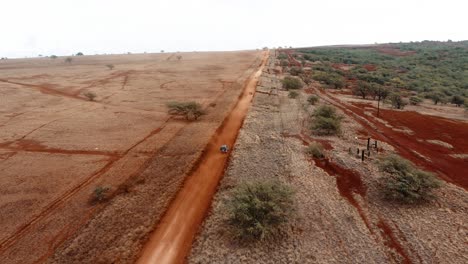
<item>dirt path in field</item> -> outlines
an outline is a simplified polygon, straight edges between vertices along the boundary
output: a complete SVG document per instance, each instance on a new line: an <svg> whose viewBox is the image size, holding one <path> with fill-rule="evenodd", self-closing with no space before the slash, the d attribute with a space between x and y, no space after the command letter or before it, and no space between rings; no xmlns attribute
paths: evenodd
<svg viewBox="0 0 468 264"><path fill-rule="evenodd" d="M268 58L268 52L265 52L263 58L261 66L251 77L233 110L227 117L214 135L206 148L198 166L189 178L174 200L144 249L138 263L179 263L183 262L191 247L192 242L200 224L201 224L206 213L209 208L217 186L229 159L229 155L221 154L218 147L223 144L233 146L254 95L256 85Z"/></svg>

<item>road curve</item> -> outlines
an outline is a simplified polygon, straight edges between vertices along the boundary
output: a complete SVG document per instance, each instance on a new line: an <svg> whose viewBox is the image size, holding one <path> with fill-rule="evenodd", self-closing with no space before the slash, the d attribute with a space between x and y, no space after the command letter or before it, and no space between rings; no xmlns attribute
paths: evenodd
<svg viewBox="0 0 468 264"><path fill-rule="evenodd" d="M229 156L225 154L220 153L219 146L223 144L233 146L253 98L259 78L268 59L269 51L264 51L262 62L259 68L249 79L238 101L233 109L229 114L211 139L198 166L194 171L187 179L184 185L171 204L143 249L140 257L137 262L139 264L154 264L152 263L164 264L183 263L191 248L192 242L198 229L210 207L212 199L216 191L218 184L224 173L224 169L227 164Z"/></svg>

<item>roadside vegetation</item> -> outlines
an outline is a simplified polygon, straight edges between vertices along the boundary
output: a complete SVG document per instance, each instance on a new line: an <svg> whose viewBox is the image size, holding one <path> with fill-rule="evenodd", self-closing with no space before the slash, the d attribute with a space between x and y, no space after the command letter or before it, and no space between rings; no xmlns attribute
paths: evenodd
<svg viewBox="0 0 468 264"><path fill-rule="evenodd" d="M283 88L287 90L294 89L299 89L303 86L300 79L293 77L287 76L282 80L282 84Z"/></svg>
<svg viewBox="0 0 468 264"><path fill-rule="evenodd" d="M409 161L394 154L383 157L378 161L378 165L381 172L386 173L382 180L383 182L385 196L389 199L407 203L412 203L434 199L433 190L440 187L441 183L432 173L418 169Z"/></svg>
<svg viewBox="0 0 468 264"><path fill-rule="evenodd" d="M190 121L196 120L201 116L205 114L205 112L200 104L192 101L193 102L169 102L167 105L169 114L175 116L181 116Z"/></svg>
<svg viewBox="0 0 468 264"><path fill-rule="evenodd" d="M321 159L325 157L324 152L324 150L323 145L317 142L313 142L307 147L306 152L309 156L310 156L314 158Z"/></svg>
<svg viewBox="0 0 468 264"><path fill-rule="evenodd" d="M340 134L341 130L341 125L342 117L337 114L336 110L333 106L327 105L322 105L315 109L312 115L313 117L311 128L312 132L318 135L335 135Z"/></svg>
<svg viewBox="0 0 468 264"><path fill-rule="evenodd" d="M109 198L108 196L110 189L109 187L101 186L97 186L93 191L93 192L90 199L90 203L93 204L100 203L105 201Z"/></svg>
<svg viewBox="0 0 468 264"><path fill-rule="evenodd" d="M298 97L299 95L299 93L295 91L289 91L288 96L290 98L294 99Z"/></svg>
<svg viewBox="0 0 468 264"><path fill-rule="evenodd" d="M290 187L278 182L263 182L248 183L242 184L235 188L231 196L226 201L226 209L229 215L228 222L231 227L233 236L237 239L248 241L253 241L264 240L270 238L280 231L281 225L287 222L291 217L294 211L293 192Z"/></svg>

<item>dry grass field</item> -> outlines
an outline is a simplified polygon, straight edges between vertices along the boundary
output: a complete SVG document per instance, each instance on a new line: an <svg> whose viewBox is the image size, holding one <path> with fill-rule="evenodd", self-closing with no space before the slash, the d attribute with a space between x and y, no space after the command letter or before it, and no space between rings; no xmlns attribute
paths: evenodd
<svg viewBox="0 0 468 264"><path fill-rule="evenodd" d="M0 263L34 263L47 261L58 263L131 263L170 200L172 199L208 141L238 98L244 83L261 62L261 53L253 51L240 52L219 52L168 54L148 54L85 56L74 56L69 64L64 57L7 60L0 62L0 172ZM171 101L195 101L201 103L207 114L195 123L167 115L166 104ZM108 188L102 202L90 202L97 187ZM91 92L96 98L89 98Z"/></svg>

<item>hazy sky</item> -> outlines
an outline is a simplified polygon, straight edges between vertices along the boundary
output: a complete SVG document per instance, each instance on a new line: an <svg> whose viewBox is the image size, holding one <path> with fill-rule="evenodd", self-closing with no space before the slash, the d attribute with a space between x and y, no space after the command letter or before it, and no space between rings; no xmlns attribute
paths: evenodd
<svg viewBox="0 0 468 264"><path fill-rule="evenodd" d="M0 56L17 57L44 55L67 55L81 51L86 54L137 52L182 51L227 50L253 49L262 47L289 46L297 47L336 44L355 44L431 40L468 40L468 0L394 0L390 1L368 0L288 0L284 1L270 0L200 0L196 1L168 0L164 1L150 0L0 0Z"/></svg>

